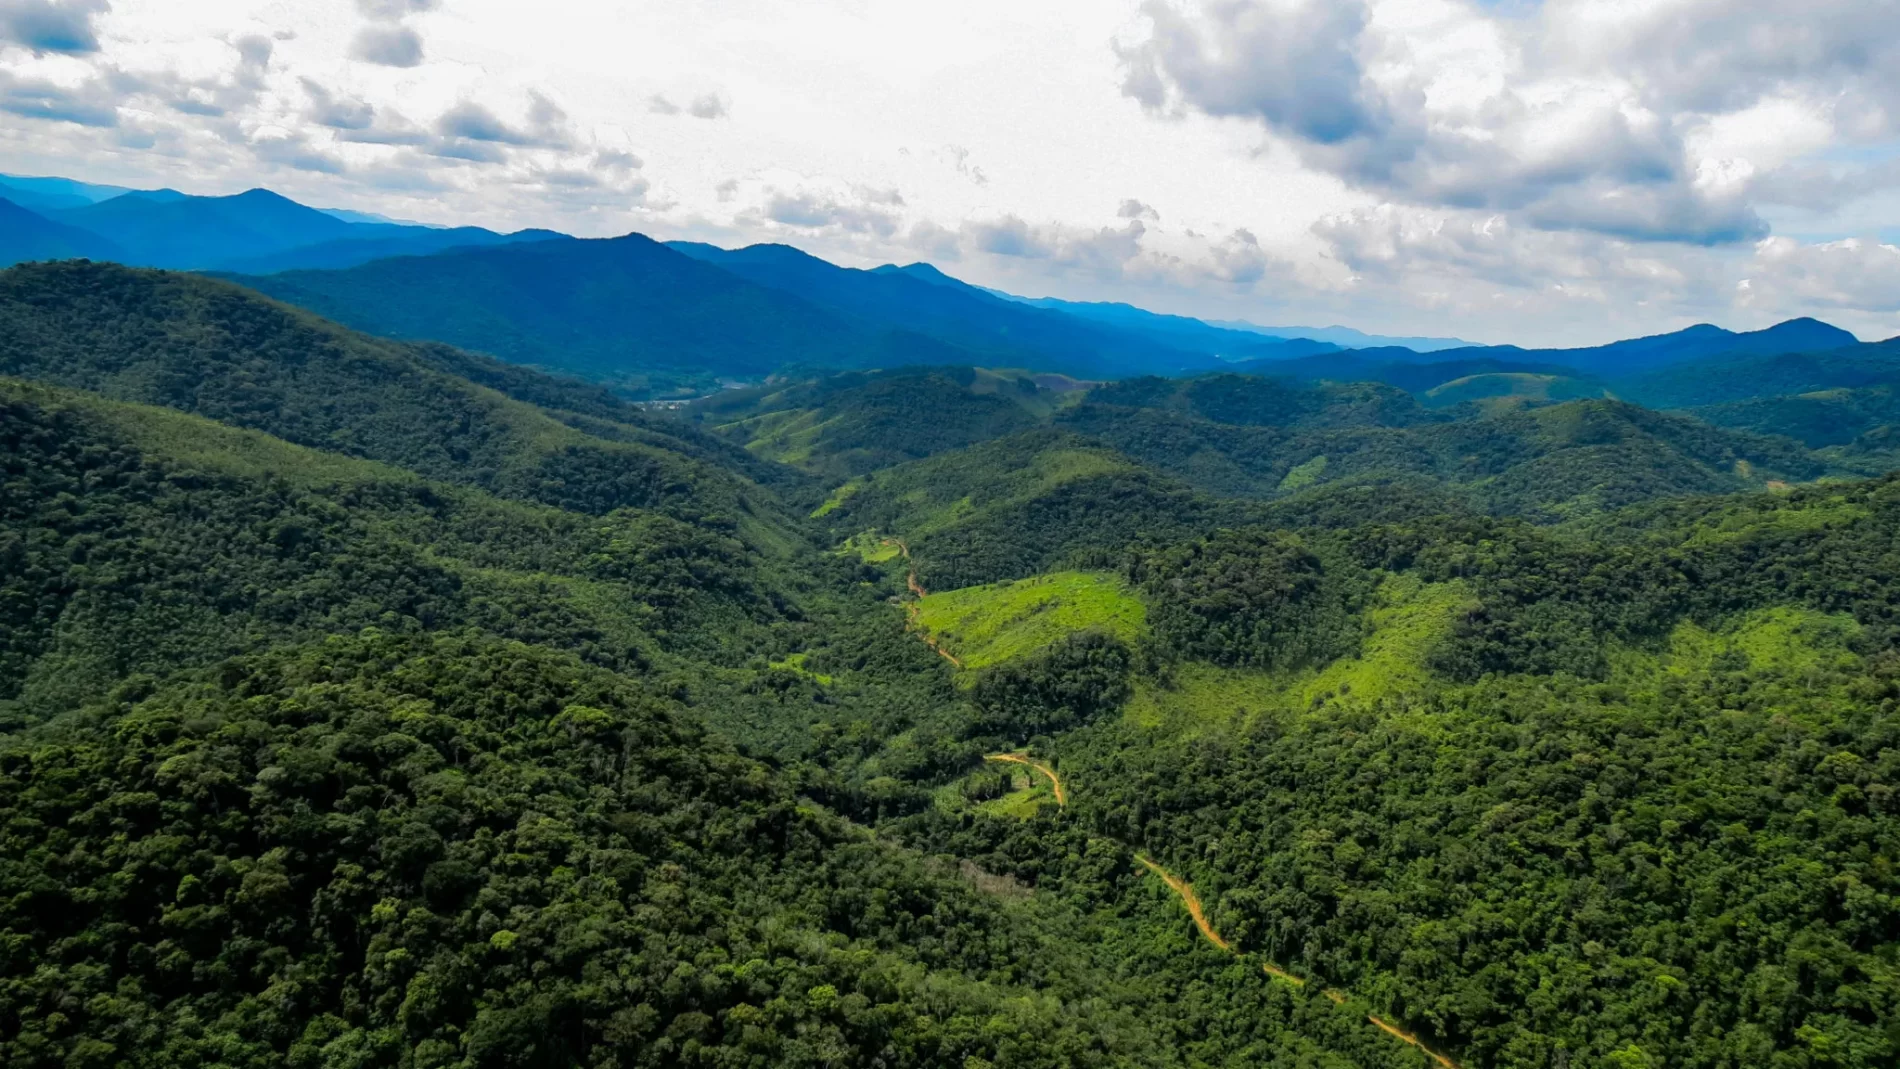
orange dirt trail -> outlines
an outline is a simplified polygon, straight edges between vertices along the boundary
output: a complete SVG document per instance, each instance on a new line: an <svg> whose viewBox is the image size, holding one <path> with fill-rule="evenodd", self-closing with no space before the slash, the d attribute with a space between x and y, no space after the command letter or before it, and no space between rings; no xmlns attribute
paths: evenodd
<svg viewBox="0 0 1900 1069"><path fill-rule="evenodd" d="M960 670L963 666L963 662L947 650L931 635L918 624L916 602L907 605L907 625L913 630L919 630L926 645ZM897 546L907 564L907 586L911 594L920 600L928 596L928 592L918 580L914 567L909 566L910 556L907 544L899 539L884 539L881 544Z"/></svg>
<svg viewBox="0 0 1900 1069"><path fill-rule="evenodd" d="M919 632L921 638L928 647L961 670L964 666L962 661L941 646L937 639L921 626L917 620L917 609L916 602L907 604L907 626L912 630Z"/></svg>
<svg viewBox="0 0 1900 1069"><path fill-rule="evenodd" d="M1137 853L1136 859L1163 880L1180 898L1202 935L1216 946L1231 953L1238 953L1212 926L1205 916L1204 908L1191 884L1169 872L1147 856ZM1445 1069L1462 1069L1454 1061L1432 1049L1415 1036L1376 1016L1368 1015L1367 1021L1389 1035L1423 1052ZM1305 985L1304 980L1270 963L1262 963L1263 971L1270 976L1301 987ZM1348 996L1335 989L1325 989L1322 994L1335 1004L1345 1004Z"/></svg>
<svg viewBox="0 0 1900 1069"><path fill-rule="evenodd" d="M911 562L910 552L907 543L900 539L887 539L881 539L881 544L894 546L898 548L907 566L907 587L913 595L920 599L928 596L928 592L918 580L914 566Z"/></svg>
<svg viewBox="0 0 1900 1069"><path fill-rule="evenodd" d="M1461 1069L1454 1061L1430 1048L1415 1036L1404 1031L1376 1016L1368 1015L1368 1021L1383 1031L1423 1052L1445 1069Z"/></svg>
<svg viewBox="0 0 1900 1069"><path fill-rule="evenodd" d="M1066 807L1067 797L1064 786L1057 774L1050 768L1023 755L1008 753L1000 753L985 756L987 761L1010 763L1026 766L1046 776L1052 784L1054 796L1059 806Z"/></svg>
<svg viewBox="0 0 1900 1069"><path fill-rule="evenodd" d="M1138 853L1136 859L1157 875L1179 896L1197 927L1206 939L1221 949L1233 953L1235 949L1218 934L1206 918L1202 904L1190 884L1169 872L1148 857Z"/></svg>

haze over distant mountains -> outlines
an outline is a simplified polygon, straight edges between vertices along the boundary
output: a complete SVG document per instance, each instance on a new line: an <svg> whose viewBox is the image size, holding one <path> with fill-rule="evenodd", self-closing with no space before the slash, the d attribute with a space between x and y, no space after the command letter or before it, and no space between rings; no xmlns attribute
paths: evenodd
<svg viewBox="0 0 1900 1069"><path fill-rule="evenodd" d="M79 257L216 273L369 333L452 344L610 385L631 397L684 396L777 373L922 365L1013 367L1094 380L1236 371L1315 381L1374 381L1429 392L1428 405L1511 398L1531 401L1610 395L1689 405L1733 402L1670 384L1669 368L1732 359L1859 351L1861 342L1848 332L1808 318L1742 334L1705 323L1667 334L1569 350L1469 344L1457 338L1377 336L1344 327L1300 328L1202 320L1119 304L1022 297L965 283L926 263L847 268L780 244L728 249L697 242L657 242L637 234L613 239L576 239L552 231L430 227L349 211L312 208L261 188L221 198L97 185L65 179L0 176L0 264ZM1821 369L1800 378L1829 384L1843 375ZM1885 351L1851 359L1880 363Z"/></svg>
<svg viewBox="0 0 1900 1069"><path fill-rule="evenodd" d="M0 177L0 194L8 225L0 229L0 264L52 258L39 251L56 239L75 251L66 255L118 260L132 265L197 270L281 271L301 267L346 267L389 256L426 254L447 248L560 237L552 231L530 230L505 235L479 227L443 228L373 221L361 213L311 208L262 188L220 198L193 196L173 190L130 190L60 179Z"/></svg>

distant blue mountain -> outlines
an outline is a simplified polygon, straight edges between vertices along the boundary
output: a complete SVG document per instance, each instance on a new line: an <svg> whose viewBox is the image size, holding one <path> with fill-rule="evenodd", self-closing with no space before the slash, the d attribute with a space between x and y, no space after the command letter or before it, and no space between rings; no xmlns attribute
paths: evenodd
<svg viewBox="0 0 1900 1069"><path fill-rule="evenodd" d="M360 236L382 229L349 223L266 190L256 189L236 195L217 198L132 192L87 206L50 213L50 219L106 236L124 250L127 261L136 265L192 269L211 268L231 261L281 253L289 249Z"/></svg>
<svg viewBox="0 0 1900 1069"><path fill-rule="evenodd" d="M1440 351L1430 355L1431 361L1483 358L1562 365L1594 377L1611 378L1635 375L1682 363L1719 357L1829 351L1861 344L1854 334L1812 318L1796 318L1756 332L1736 332L1708 324L1700 324L1670 333L1620 341L1600 346L1562 349L1530 349L1514 346L1486 346Z"/></svg>
<svg viewBox="0 0 1900 1069"><path fill-rule="evenodd" d="M1332 341L1297 335L1274 335L1261 330L1235 329L1194 318L1153 312L1120 302L1074 302L1051 298L1024 298L1006 294L1007 299L1143 334L1171 345L1211 353L1227 361L1291 359L1341 350L1342 346Z"/></svg>
<svg viewBox="0 0 1900 1069"><path fill-rule="evenodd" d="M376 225L391 225L437 229L447 229L444 227L436 227L430 224L418 223L414 221L394 218L375 213L336 208L319 208L323 212L346 222Z"/></svg>
<svg viewBox="0 0 1900 1069"><path fill-rule="evenodd" d="M1474 343L1451 337L1411 337L1368 334L1355 329L1336 325L1327 327L1277 326L1263 326L1244 321L1230 320L1208 321L1215 326L1283 338L1301 338L1330 342L1344 349L1403 348L1422 353L1477 347Z"/></svg>
<svg viewBox="0 0 1900 1069"><path fill-rule="evenodd" d="M784 245L758 245L729 250L699 243L674 242L671 248L759 284L787 293L876 329L910 331L965 350L987 364L1108 377L1136 374L1171 374L1219 367L1213 354L1007 300L921 265L863 270L841 267Z"/></svg>
<svg viewBox="0 0 1900 1069"><path fill-rule="evenodd" d="M85 258L114 260L120 256L120 250L109 241L91 232L57 223L6 199L0 199L0 267L31 261Z"/></svg>
<svg viewBox="0 0 1900 1069"><path fill-rule="evenodd" d="M549 230L525 230L506 235L475 227L444 228L401 227L400 232L370 237L353 237L296 247L267 255L226 260L216 265L220 271L252 275L265 275L295 270L327 270L348 268L391 257L428 255L453 249L564 239L568 236Z"/></svg>
<svg viewBox="0 0 1900 1069"><path fill-rule="evenodd" d="M380 259L341 270L290 271L266 276L232 276L244 285L366 332L405 339L440 341L638 391L658 381L695 381L708 386L718 376L762 377L787 367L850 368L972 362L970 354L906 332L878 330L635 234L613 239L561 239L448 250L434 255Z"/></svg>
<svg viewBox="0 0 1900 1069"><path fill-rule="evenodd" d="M16 206L34 211L42 222L16 221L16 232L0 243L0 262L79 256L113 259L138 266L269 274L288 270L347 268L381 258L434 254L448 249L548 240L565 236L541 229L504 234L477 227L447 228L398 223L364 213L314 209L264 189L223 197L199 197L168 189L134 191L55 178L0 178L0 193L35 198L39 209L15 199Z"/></svg>
<svg viewBox="0 0 1900 1069"><path fill-rule="evenodd" d="M1370 335L1348 328L1265 327L1243 321L1207 320L1152 312L1132 305L1114 302L1078 302L1049 297L1029 298L985 287L985 291L1006 300L1052 310L1174 340L1174 344L1184 344L1237 354L1226 359L1290 359L1343 349L1377 346L1402 346L1418 352L1469 346L1470 342L1449 338L1401 338ZM1293 343L1277 349L1262 349L1257 337ZM927 264L915 264L893 270L936 272Z"/></svg>
<svg viewBox="0 0 1900 1069"><path fill-rule="evenodd" d="M17 205L37 213L42 213L82 207L133 191L124 187L91 184L64 178L17 176L0 174L0 194Z"/></svg>
<svg viewBox="0 0 1900 1069"><path fill-rule="evenodd" d="M1707 365L1697 376L1744 357L1849 350L1859 343L1847 332L1808 318L1742 334L1705 324L1666 334L1571 350L1467 345L1450 338L1389 338L1340 327L1269 327L1156 313L1125 304L1024 298L967 284L923 262L852 270L779 244L727 249L685 241L662 247L634 234L618 243L576 243L548 230L499 233L478 227L446 228L406 224L361 212L314 209L264 189L209 198L167 189L136 191L57 178L0 176L0 266L24 260L87 257L144 266L222 271L371 331L444 340L621 382L629 369L666 368L680 374L749 376L774 367L869 367L924 363L977 363L1098 378L1232 371L1323 379L1360 378L1407 384L1478 375L1570 375L1610 386L1683 364ZM542 293L558 277L585 294ZM1685 386L1644 384L1674 397Z"/></svg>

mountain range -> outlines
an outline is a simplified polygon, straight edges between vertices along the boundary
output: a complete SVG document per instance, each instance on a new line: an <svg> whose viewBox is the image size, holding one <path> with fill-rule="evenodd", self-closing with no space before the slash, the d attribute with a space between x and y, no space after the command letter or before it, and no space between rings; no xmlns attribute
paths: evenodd
<svg viewBox="0 0 1900 1069"><path fill-rule="evenodd" d="M1762 331L1739 333L1704 324L1671 333L1572 350L1470 345L1451 338L1388 338L1337 328L1279 328L1161 314L1127 305L1024 298L967 284L926 263L848 269L780 244L727 249L696 242L654 243L639 236L583 242L546 229L502 233L478 227L429 227L353 212L311 208L262 189L220 198L94 185L65 179L0 177L0 263L77 257L217 272L370 333L449 343L608 384L632 396L692 395L732 380L750 381L781 370L942 364L1024 368L1092 380L1234 371L1332 381L1369 380L1414 384L1436 376L1441 400L1660 395L1640 377L1702 360L1854 350L1854 336L1814 320L1790 321Z"/></svg>
<svg viewBox="0 0 1900 1069"><path fill-rule="evenodd" d="M534 229L506 235L478 227L442 228L374 221L361 214L311 208L262 188L222 197L191 196L174 190L128 190L56 179L0 177L0 264L78 256L165 268L270 272L302 267L346 267L389 256L428 254L452 247L541 240L560 235Z"/></svg>

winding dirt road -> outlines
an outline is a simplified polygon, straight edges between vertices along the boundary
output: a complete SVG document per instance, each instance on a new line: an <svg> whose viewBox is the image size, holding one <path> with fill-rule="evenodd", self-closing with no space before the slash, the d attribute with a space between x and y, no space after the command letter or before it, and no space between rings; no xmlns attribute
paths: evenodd
<svg viewBox="0 0 1900 1069"><path fill-rule="evenodd" d="M1136 853L1136 860L1160 877L1180 898L1202 935L1210 942L1224 951L1235 952L1233 947L1219 935L1207 919L1202 905L1191 884L1174 875L1144 854Z"/></svg>
<svg viewBox="0 0 1900 1069"><path fill-rule="evenodd" d="M1211 943L1229 953L1240 954L1213 927L1206 917L1204 907L1190 883L1173 874L1144 854L1136 853L1135 857L1143 865L1162 879L1181 900L1201 934ZM1374 1015L1367 1015L1367 1021L1384 1032L1424 1053L1445 1069L1462 1069L1454 1061L1429 1047L1417 1037ZM1262 968L1267 975L1299 987L1305 987L1305 980L1268 962L1262 962ZM1343 1005L1349 997L1336 989L1326 989L1321 993L1336 1005Z"/></svg>
<svg viewBox="0 0 1900 1069"><path fill-rule="evenodd" d="M918 622L917 604L913 602L906 605L907 625L910 630L917 631L928 647L959 669L964 667L963 662L943 647L934 636ZM897 547L906 563L907 571L907 588L914 597L920 600L928 596L928 592L919 581L906 543L899 539L882 539L881 544Z"/></svg>
<svg viewBox="0 0 1900 1069"><path fill-rule="evenodd" d="M1053 788L1054 797L1060 807L1067 807L1067 796L1065 787L1054 770L1023 755L1008 753L1000 753L985 756L987 761L1008 763L1026 766L1033 769L1048 778Z"/></svg>

